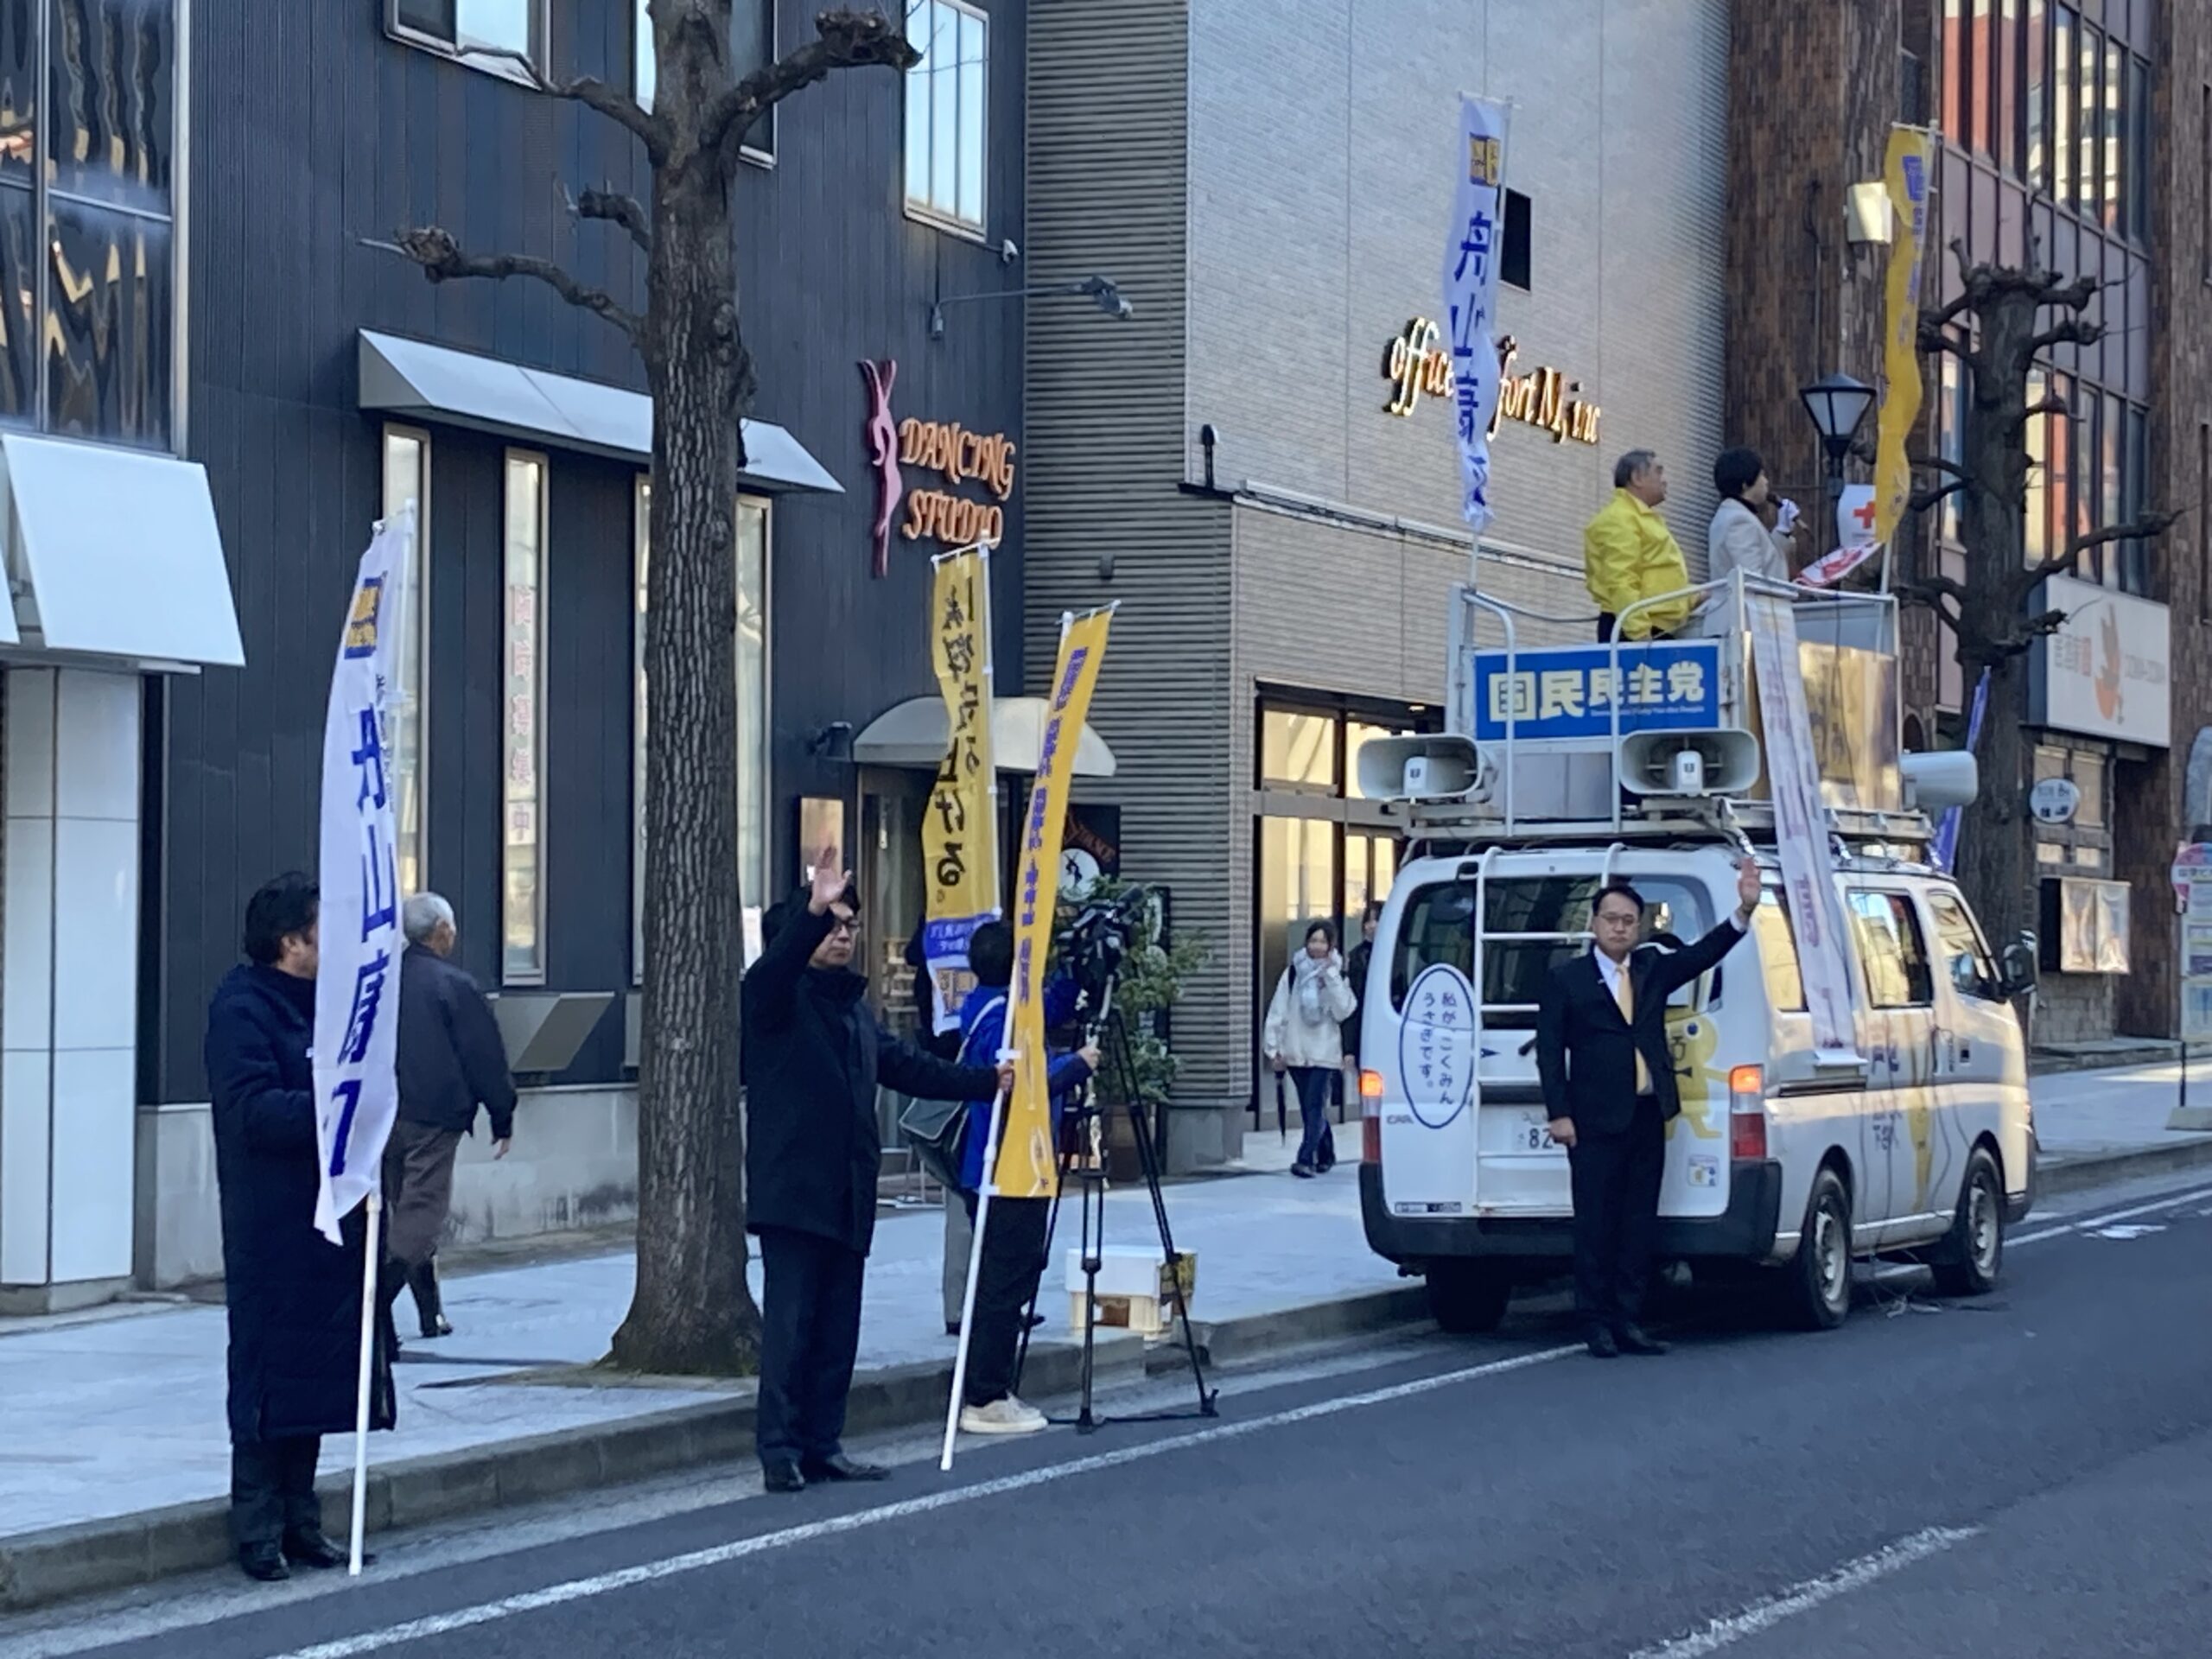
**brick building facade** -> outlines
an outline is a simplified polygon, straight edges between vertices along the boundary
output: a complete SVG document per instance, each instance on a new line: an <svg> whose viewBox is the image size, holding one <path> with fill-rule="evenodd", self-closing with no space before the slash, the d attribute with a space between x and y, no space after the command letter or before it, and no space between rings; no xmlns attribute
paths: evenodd
<svg viewBox="0 0 2212 1659"><path fill-rule="evenodd" d="M2034 723L2027 776L1983 784L2024 793L2044 777L2069 777L2082 793L2071 823L2026 826L2047 965L2037 1041L2067 1045L2121 1034L2170 1035L2175 1020L2173 918L2164 897L2174 844L2212 810L2189 791L2192 747L2212 709L2212 565L2203 508L2212 481L2212 274L2204 181L2212 144L2212 12L2177 0L1845 0L1818 7L1736 6L1731 44L1732 194L1727 434L1764 451L1777 483L1803 500L1818 500L1818 450L1796 389L1835 369L1878 385L1885 250L1848 244L1843 208L1850 183L1878 178L1891 124L1929 124L1938 136L1924 299L1934 302L1957 290L1956 240L1972 260L2018 265L2032 257L2065 276L2095 275L2107 285L2091 312L2107 330L2096 346L2055 348L2031 395L2063 397L2072 410L2031 423L2029 556L2038 557L2074 534L2164 505L2189 513L2162 542L2105 549L2077 574L2114 598L2073 589L2070 603L2118 615L2166 665L2171 721L2163 730L2146 696L2116 720L2069 711L2056 694L1989 715ZM1948 632L1926 612L1907 613L1904 640L1908 747L1955 747L1963 741L1969 698ZM1954 364L1929 362L1921 448L1943 450L1958 442L1968 392ZM1954 517L1940 510L1907 521L1897 550L1900 569L1963 568Z"/></svg>

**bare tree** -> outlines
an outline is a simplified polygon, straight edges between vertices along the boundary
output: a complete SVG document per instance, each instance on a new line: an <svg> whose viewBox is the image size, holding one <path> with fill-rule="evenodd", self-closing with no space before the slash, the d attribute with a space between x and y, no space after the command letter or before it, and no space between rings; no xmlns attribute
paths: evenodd
<svg viewBox="0 0 2212 1659"><path fill-rule="evenodd" d="M2161 536L2179 515L2146 508L2133 521L2090 529L2031 562L2026 533L2029 422L2043 414L2071 415L2070 404L2055 396L2030 403L2031 373L2051 347L2099 341L2104 326L2087 316L2101 284L2088 276L2069 282L2050 270L1969 264L1963 243L1954 243L1963 288L1948 304L1923 311L1918 330L1921 351L1959 359L1969 394L1958 461L1916 455L1914 462L1936 476L1910 503L1923 512L1955 496L1966 559L1963 580L1930 570L1898 589L1904 600L1933 607L1952 630L1967 684L1989 673L1988 711L1980 744L1981 790L1961 829L1959 874L1987 927L2001 940L2031 925L2027 912L2031 873L2024 828L2024 656L2064 622L2066 613L2037 605L2037 590L2050 577L2074 574L2083 556L2100 547Z"/></svg>
<svg viewBox="0 0 2212 1659"><path fill-rule="evenodd" d="M654 716L648 723L637 1282L632 1305L612 1342L614 1362L628 1369L673 1374L741 1374L758 1363L759 1316L747 1287L738 1070L740 896L735 878L734 511L743 455L741 421L756 382L741 324L731 200L741 137L777 102L841 69L876 67L903 72L919 60L899 24L878 12L836 8L818 15L814 40L777 62L737 79L730 61L732 0L651 0L657 77L652 109L594 78L558 81L518 58L540 92L583 105L627 129L644 146L653 179L652 202L593 189L570 199L573 213L625 233L647 257L647 304L639 314L537 254L469 252L436 226L401 229L397 245L431 280L535 280L624 332L640 355L654 403L645 666Z"/></svg>

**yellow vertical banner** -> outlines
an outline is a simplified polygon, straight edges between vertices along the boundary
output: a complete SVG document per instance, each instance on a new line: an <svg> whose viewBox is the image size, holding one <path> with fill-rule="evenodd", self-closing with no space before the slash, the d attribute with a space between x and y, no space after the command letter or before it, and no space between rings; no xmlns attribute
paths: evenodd
<svg viewBox="0 0 2212 1659"><path fill-rule="evenodd" d="M1887 151L1885 179L1895 219L1885 292L1884 392L1878 419L1874 541L1878 545L1890 542L1913 493L1908 443L1921 414L1924 393L1917 344L1922 268L1928 226L1932 141L1926 129L1893 126Z"/></svg>
<svg viewBox="0 0 2212 1659"><path fill-rule="evenodd" d="M926 969L937 985L935 1027L940 1033L959 1028L959 1008L974 982L969 963L969 943L977 925L999 914L995 767L991 737L993 687L990 643L988 548L978 545L934 559L930 630L935 672L948 714L948 746L934 782L922 829L925 899L924 946Z"/></svg>
<svg viewBox="0 0 2212 1659"><path fill-rule="evenodd" d="M999 1197L1020 1198L1049 1198L1058 1191L1058 1170L1052 1136L1044 1013L1044 989L1052 955L1058 873L1075 757L1107 641L1112 608L1064 617L1061 639L1041 736L1038 768L1024 824L1014 902L1014 944L1011 1045L1017 1051L1014 1084L993 1181Z"/></svg>

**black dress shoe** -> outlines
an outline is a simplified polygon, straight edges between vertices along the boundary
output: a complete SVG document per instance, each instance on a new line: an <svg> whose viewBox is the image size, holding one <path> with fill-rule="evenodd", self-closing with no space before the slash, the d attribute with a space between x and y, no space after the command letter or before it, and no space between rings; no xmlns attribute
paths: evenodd
<svg viewBox="0 0 2212 1659"><path fill-rule="evenodd" d="M1664 1356L1669 1351L1669 1344L1650 1336L1636 1324L1624 1324L1614 1334L1620 1352L1633 1356L1648 1357Z"/></svg>
<svg viewBox="0 0 2212 1659"><path fill-rule="evenodd" d="M1611 1330L1599 1327L1589 1332L1586 1339L1588 1351L1592 1357L1602 1359L1611 1359L1619 1357L1621 1350Z"/></svg>
<svg viewBox="0 0 2212 1659"><path fill-rule="evenodd" d="M284 1559L294 1565L321 1570L329 1570L346 1566L349 1561L349 1551L335 1544L320 1531L287 1535L281 1549ZM376 1560L374 1553L364 1551L363 1560L365 1567Z"/></svg>
<svg viewBox="0 0 2212 1659"><path fill-rule="evenodd" d="M289 1580L290 1573L281 1548L276 1544L256 1544L241 1548L238 1560L241 1569L249 1578L264 1582L276 1582Z"/></svg>
<svg viewBox="0 0 2212 1659"><path fill-rule="evenodd" d="M794 1494L804 1491L807 1482L798 1464L785 1460L764 1465L763 1488L767 1493Z"/></svg>
<svg viewBox="0 0 2212 1659"><path fill-rule="evenodd" d="M420 1334L423 1340L434 1340L451 1336L454 1332L454 1328L448 1320L441 1313L423 1322Z"/></svg>
<svg viewBox="0 0 2212 1659"><path fill-rule="evenodd" d="M813 1481L828 1483L884 1481L891 1477L887 1468L859 1461L840 1453L828 1459L810 1460L801 1465L804 1478Z"/></svg>

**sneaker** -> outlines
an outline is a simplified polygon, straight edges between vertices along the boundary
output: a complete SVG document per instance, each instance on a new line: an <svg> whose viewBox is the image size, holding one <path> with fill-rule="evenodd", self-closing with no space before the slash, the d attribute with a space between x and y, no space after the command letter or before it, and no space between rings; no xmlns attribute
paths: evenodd
<svg viewBox="0 0 2212 1659"><path fill-rule="evenodd" d="M1010 1395L982 1407L964 1406L958 1419L961 1431L979 1435L1020 1435L1039 1433L1049 1426L1044 1414Z"/></svg>

